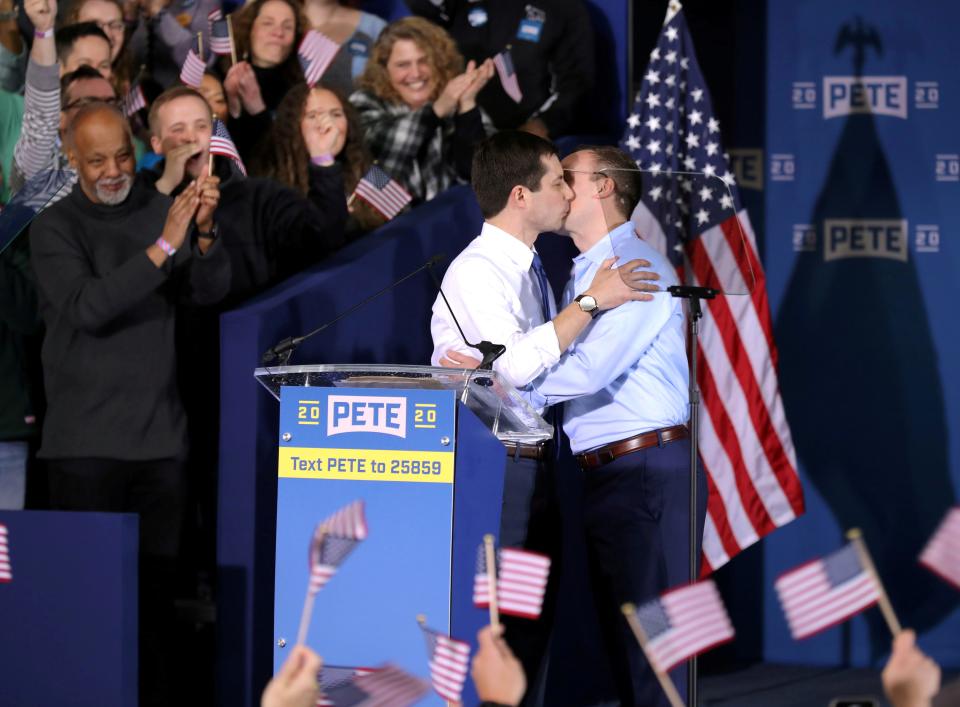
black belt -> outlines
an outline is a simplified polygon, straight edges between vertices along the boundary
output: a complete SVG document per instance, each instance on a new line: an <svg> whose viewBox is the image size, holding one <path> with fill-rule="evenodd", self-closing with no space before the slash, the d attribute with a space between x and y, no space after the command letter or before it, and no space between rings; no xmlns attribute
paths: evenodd
<svg viewBox="0 0 960 707"><path fill-rule="evenodd" d="M689 429L684 425L678 425L635 435L631 437L604 445L596 449L576 455L577 460L581 468L585 470L596 469L627 454L689 436Z"/></svg>

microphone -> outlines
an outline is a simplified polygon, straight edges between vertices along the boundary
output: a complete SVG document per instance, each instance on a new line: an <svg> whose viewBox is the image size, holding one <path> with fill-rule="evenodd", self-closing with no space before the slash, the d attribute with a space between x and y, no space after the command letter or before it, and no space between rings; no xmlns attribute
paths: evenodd
<svg viewBox="0 0 960 707"><path fill-rule="evenodd" d="M429 271L430 275L437 287L440 295L457 328L462 339L466 346L479 350L483 357L477 369L478 370L492 370L492 363L505 353L506 349L505 345L492 343L486 340L475 343L471 343L467 341L461 326L444 293L440 282L431 268Z"/></svg>
<svg viewBox="0 0 960 707"><path fill-rule="evenodd" d="M278 365L287 365L295 349L302 343L320 333L350 314L424 270L428 270L433 274L431 268L444 260L446 254L436 254L423 264L407 274L351 307L336 317L317 328L305 334L297 336L284 338L272 347L266 350L261 359L261 364L265 366L275 363Z"/></svg>

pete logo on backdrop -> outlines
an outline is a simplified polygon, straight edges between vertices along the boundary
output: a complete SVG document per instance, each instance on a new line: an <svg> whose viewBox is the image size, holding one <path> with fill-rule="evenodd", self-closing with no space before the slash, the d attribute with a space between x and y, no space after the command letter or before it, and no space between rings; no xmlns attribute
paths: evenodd
<svg viewBox="0 0 960 707"><path fill-rule="evenodd" d="M407 427L407 399L402 397L331 395L327 399L327 421L326 432L328 436L346 433L369 433L384 434L405 438Z"/></svg>

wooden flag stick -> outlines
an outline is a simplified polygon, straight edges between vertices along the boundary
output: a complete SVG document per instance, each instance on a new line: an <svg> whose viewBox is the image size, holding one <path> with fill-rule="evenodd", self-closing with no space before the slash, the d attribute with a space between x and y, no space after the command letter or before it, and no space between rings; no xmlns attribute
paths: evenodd
<svg viewBox="0 0 960 707"><path fill-rule="evenodd" d="M348 209L352 206L356 199L356 192L354 191L350 196L347 201L347 207Z"/></svg>
<svg viewBox="0 0 960 707"><path fill-rule="evenodd" d="M862 533L859 528L853 528L847 531L846 536L853 544L863 565L873 577L877 585L879 596L878 605L893 636L897 636L903 629L896 616L881 579L876 569L862 536Z"/></svg>
<svg viewBox="0 0 960 707"><path fill-rule="evenodd" d="M232 26L231 14L227 14L225 19L226 19L231 52L231 66L237 65L237 57Z"/></svg>
<svg viewBox="0 0 960 707"><path fill-rule="evenodd" d="M197 32L198 48L198 54L200 59L203 60L204 57L203 48L202 32Z"/></svg>
<svg viewBox="0 0 960 707"><path fill-rule="evenodd" d="M483 537L488 580L489 607L490 623L497 635L500 626L498 605L497 588L497 570L495 561L494 538L492 534L487 534Z"/></svg>
<svg viewBox="0 0 960 707"><path fill-rule="evenodd" d="M301 645L305 644L310 623L316 594L311 590L313 567L313 552L311 552L311 560L310 575L308 582L307 594L303 606L297 639L297 645ZM321 527L319 538L313 541L322 547L322 543L327 532L325 527Z"/></svg>
<svg viewBox="0 0 960 707"><path fill-rule="evenodd" d="M620 607L638 642L645 654L672 707L686 707L669 676L659 668L656 661L650 655L647 648L647 637L636 616L636 609L633 603L625 603Z"/></svg>

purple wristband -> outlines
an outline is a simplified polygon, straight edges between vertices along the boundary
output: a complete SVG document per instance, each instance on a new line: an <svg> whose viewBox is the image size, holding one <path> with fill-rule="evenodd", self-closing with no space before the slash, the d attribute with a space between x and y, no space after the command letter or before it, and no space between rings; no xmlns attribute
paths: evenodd
<svg viewBox="0 0 960 707"><path fill-rule="evenodd" d="M34 29L34 37L41 39L52 37L54 36L54 28L50 28L44 31Z"/></svg>

